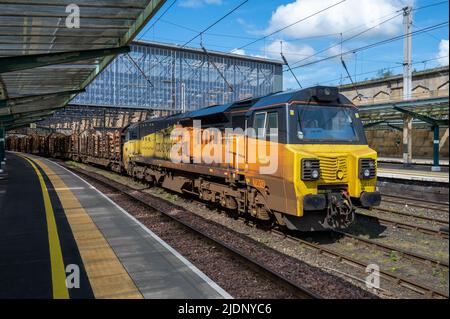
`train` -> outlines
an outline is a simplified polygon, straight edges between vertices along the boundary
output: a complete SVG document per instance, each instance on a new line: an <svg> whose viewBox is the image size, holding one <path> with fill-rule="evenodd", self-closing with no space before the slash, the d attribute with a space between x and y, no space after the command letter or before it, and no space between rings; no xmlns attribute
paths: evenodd
<svg viewBox="0 0 450 319"><path fill-rule="evenodd" d="M71 135L67 153L71 159L104 167L153 185L157 185L175 192L195 196L202 200L227 209L296 231L322 231L332 229L345 229L355 221L355 207L371 207L380 205L381 196L376 187L377 177L377 153L369 147L359 115L358 108L334 87L316 86L305 89L275 93L260 97L242 100L227 104L211 106L197 110L138 122L121 129L94 129Z"/></svg>
<svg viewBox="0 0 450 319"><path fill-rule="evenodd" d="M47 132L43 131L37 132L26 132L26 134L9 134L6 139L6 149L20 152L55 158L65 159L70 157L69 151L70 141L70 136L67 134L59 132Z"/></svg>

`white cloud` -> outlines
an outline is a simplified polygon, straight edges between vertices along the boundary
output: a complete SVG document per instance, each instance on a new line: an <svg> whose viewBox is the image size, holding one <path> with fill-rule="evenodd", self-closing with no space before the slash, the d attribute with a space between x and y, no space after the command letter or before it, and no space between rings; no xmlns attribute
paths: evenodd
<svg viewBox="0 0 450 319"><path fill-rule="evenodd" d="M258 58L261 58L266 59L270 57L266 55L253 54L249 53L247 53L244 49L240 49L236 48L232 50L231 49L230 53L235 54L247 56ZM277 59L280 60L280 56L278 56Z"/></svg>
<svg viewBox="0 0 450 319"><path fill-rule="evenodd" d="M184 0L180 2L180 6L188 8L196 8L200 7L204 5L221 5L223 2L223 0Z"/></svg>
<svg viewBox="0 0 450 319"><path fill-rule="evenodd" d="M245 50L236 48L232 50L231 49L231 53L241 55L246 55L246 54Z"/></svg>
<svg viewBox="0 0 450 319"><path fill-rule="evenodd" d="M330 49L329 49L322 54L325 56L330 56L339 55L348 51L349 49L344 45L343 44L342 49L340 44L330 43L329 44Z"/></svg>
<svg viewBox="0 0 450 319"><path fill-rule="evenodd" d="M393 16L393 13L407 4L413 2L410 0L347 0L347 1L318 14L283 31L282 34L286 36L295 37L313 36L328 33L339 33L354 29L343 35L345 37L354 34L363 30L374 26L380 22ZM269 33L293 23L338 2L335 0L297 0L291 3L279 6L273 13L266 32ZM395 35L401 31L402 23L402 15L385 23L364 35L365 36Z"/></svg>
<svg viewBox="0 0 450 319"><path fill-rule="evenodd" d="M439 52L436 57L437 59L438 57L438 63L442 66L448 65L449 63L449 40L446 40L444 39L440 41L439 48Z"/></svg>
<svg viewBox="0 0 450 319"><path fill-rule="evenodd" d="M253 57L269 59L282 60L280 53L281 46L280 45L280 39L274 41L269 44L264 48L260 48L257 52L261 52L264 54L259 54L249 53L243 49L236 48L230 51L230 53L249 56ZM283 41L283 53L286 58L289 62L293 62L299 59L308 57L314 54L315 52L313 48L307 45L297 45L287 41Z"/></svg>
<svg viewBox="0 0 450 319"><path fill-rule="evenodd" d="M311 56L315 53L314 49L308 45L298 45L287 41L283 41L283 54L290 63L294 62L301 59ZM266 55L271 58L281 60L280 50L281 50L280 40L275 40L266 46Z"/></svg>

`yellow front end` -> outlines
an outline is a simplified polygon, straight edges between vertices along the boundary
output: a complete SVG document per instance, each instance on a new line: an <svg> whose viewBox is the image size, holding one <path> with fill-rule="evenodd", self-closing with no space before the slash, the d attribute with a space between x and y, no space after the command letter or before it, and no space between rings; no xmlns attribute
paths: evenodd
<svg viewBox="0 0 450 319"><path fill-rule="evenodd" d="M135 156L139 155L140 153L140 140L129 140L123 144L123 163L125 170L128 170L128 166L131 159Z"/></svg>
<svg viewBox="0 0 450 319"><path fill-rule="evenodd" d="M376 164L377 153L366 145L346 145L303 144L299 145L285 145L285 152L284 170L286 182L294 187L296 196L296 200L295 204L298 217L304 216L304 209L303 205L305 196L311 194L315 195L329 191L333 189L345 189L350 197L355 198L359 198L363 192L375 192L376 188L376 177L365 179L360 178L359 160L363 158L366 159L373 159ZM318 159L320 162L320 176L317 180L307 181L302 180L302 159Z"/></svg>

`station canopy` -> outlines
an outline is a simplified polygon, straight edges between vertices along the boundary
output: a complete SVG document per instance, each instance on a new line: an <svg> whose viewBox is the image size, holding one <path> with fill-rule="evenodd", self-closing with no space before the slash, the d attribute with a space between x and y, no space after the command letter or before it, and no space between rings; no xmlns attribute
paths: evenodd
<svg viewBox="0 0 450 319"><path fill-rule="evenodd" d="M83 90L117 55L129 52L128 45L166 0L102 0L98 1L84 0L0 0L0 125L8 130L28 125L52 115L58 109L62 108L75 96ZM76 27L78 8L79 10L79 28Z"/></svg>
<svg viewBox="0 0 450 319"><path fill-rule="evenodd" d="M369 105L359 106L359 114L366 127L376 127L384 128L386 123L397 124L402 124L404 115L407 113L413 114L415 119L414 123L417 125L427 124L420 118L428 118L438 122L440 126L448 126L449 117L448 116L448 112L449 96L443 96L441 97L436 97L393 102L382 103Z"/></svg>

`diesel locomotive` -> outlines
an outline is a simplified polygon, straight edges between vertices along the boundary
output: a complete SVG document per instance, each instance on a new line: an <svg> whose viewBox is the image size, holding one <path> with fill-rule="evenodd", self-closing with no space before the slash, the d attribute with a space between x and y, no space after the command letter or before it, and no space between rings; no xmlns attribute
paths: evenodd
<svg viewBox="0 0 450 319"><path fill-rule="evenodd" d="M189 194L244 214L249 214L259 219L275 222L294 230L311 231L347 228L354 220L355 206L370 207L380 205L381 195L376 189L377 153L368 146L357 108L334 87L315 86L311 88L288 92L282 92L222 105L213 106L190 112L135 123L124 129L120 169L135 178L159 185L176 192Z"/></svg>

